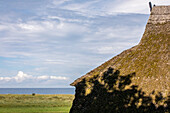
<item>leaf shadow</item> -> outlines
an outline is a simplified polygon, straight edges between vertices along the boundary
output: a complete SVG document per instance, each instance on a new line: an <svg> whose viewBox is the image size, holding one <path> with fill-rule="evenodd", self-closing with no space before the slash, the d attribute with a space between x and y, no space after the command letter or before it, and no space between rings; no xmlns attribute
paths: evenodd
<svg viewBox="0 0 170 113"><path fill-rule="evenodd" d="M120 75L120 71L118 70L114 70L111 66L108 70L104 72L102 76L98 76L88 79L84 78L81 82L80 81L76 87L76 91L75 98L73 102L73 104L70 110L70 113L168 113L170 109L169 107L170 103L170 97L164 98L162 94L161 93L155 94L154 90L149 96L145 95L145 92L136 85L132 85L132 81L131 79L137 74L133 73L129 74L125 76ZM87 93L88 89L90 91ZM89 86L90 83L90 88Z"/></svg>

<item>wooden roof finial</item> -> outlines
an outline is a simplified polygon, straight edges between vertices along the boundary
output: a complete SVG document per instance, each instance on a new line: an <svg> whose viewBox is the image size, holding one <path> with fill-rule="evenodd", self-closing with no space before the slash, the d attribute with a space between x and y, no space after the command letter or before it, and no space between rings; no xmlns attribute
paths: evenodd
<svg viewBox="0 0 170 113"><path fill-rule="evenodd" d="M152 4L153 3L149 2L150 11L152 11Z"/></svg>

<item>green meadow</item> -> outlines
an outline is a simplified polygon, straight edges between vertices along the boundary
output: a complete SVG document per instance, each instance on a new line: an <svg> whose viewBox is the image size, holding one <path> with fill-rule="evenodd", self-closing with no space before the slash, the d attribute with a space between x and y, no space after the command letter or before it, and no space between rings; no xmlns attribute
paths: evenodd
<svg viewBox="0 0 170 113"><path fill-rule="evenodd" d="M74 99L74 95L62 95L56 94L58 95L37 95L39 94L31 95L24 95L4 94L0 94L0 113L68 113L71 107L73 99Z"/></svg>

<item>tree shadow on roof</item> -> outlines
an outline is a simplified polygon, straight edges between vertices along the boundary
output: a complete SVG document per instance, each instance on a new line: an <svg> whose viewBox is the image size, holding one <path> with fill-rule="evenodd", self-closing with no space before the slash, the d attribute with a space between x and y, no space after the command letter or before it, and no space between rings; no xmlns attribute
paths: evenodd
<svg viewBox="0 0 170 113"><path fill-rule="evenodd" d="M108 68L108 70L102 74L104 75L102 76L98 76L91 78L87 79L87 78L83 79L81 82L80 81L76 87L76 92L72 107L70 111L70 113L164 113L169 112L170 98L170 97L164 99L161 93L155 94L154 90L149 96L144 95L146 94L141 90L143 89L139 89L137 85L131 85L132 81L131 80L134 75L135 77L135 73L131 73L131 74L125 76L121 76L119 70L115 70L112 68Z"/></svg>

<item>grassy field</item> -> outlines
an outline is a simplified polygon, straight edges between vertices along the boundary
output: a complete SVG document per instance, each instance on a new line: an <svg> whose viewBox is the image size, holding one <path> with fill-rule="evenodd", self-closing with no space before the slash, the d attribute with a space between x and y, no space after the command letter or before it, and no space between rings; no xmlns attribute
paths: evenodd
<svg viewBox="0 0 170 113"><path fill-rule="evenodd" d="M35 96L31 95L20 95L8 94L4 95L0 94L0 113L68 113L71 107L72 102L74 98L74 95L40 95L36 94Z"/></svg>

